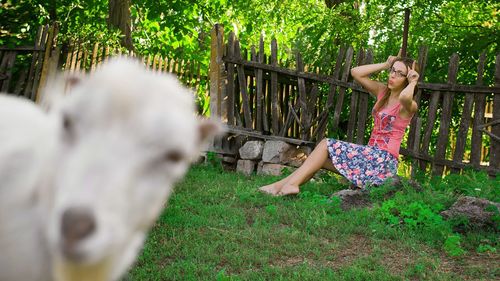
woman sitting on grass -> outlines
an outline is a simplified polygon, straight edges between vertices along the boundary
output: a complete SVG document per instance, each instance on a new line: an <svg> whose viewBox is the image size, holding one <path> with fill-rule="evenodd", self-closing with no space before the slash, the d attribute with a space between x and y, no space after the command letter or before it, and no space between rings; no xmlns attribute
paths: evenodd
<svg viewBox="0 0 500 281"><path fill-rule="evenodd" d="M346 178L354 185L363 189L371 185L380 185L387 179L397 175L399 150L402 138L409 123L418 108L413 98L414 91L419 77L415 63L412 59L390 56L385 63L365 65L356 67L351 70L352 77L368 91L377 101L372 110L372 115L374 119L374 125L368 145L360 145L329 138L322 140L316 147L301 166L289 176L277 182L261 187L259 191L280 196L300 193L299 186L309 180L319 169L324 168L340 174ZM369 79L371 74L388 68L390 72L387 84Z"/></svg>

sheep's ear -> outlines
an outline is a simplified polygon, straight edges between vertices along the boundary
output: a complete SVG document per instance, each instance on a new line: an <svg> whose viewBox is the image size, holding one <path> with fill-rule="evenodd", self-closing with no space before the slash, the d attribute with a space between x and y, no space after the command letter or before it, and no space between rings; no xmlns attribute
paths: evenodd
<svg viewBox="0 0 500 281"><path fill-rule="evenodd" d="M72 89L76 86L81 83L82 79L82 77L81 76L73 75L69 75L65 77L65 86L64 93L66 94L70 93Z"/></svg>
<svg viewBox="0 0 500 281"><path fill-rule="evenodd" d="M221 121L214 119L203 119L200 121L199 130L199 141L200 143L204 142L213 137L221 134L225 132L225 128Z"/></svg>
<svg viewBox="0 0 500 281"><path fill-rule="evenodd" d="M42 90L41 95L39 102L46 111L50 111L57 106L64 96L70 94L73 89L84 79L85 75L83 74L70 74L60 73L49 78L47 83Z"/></svg>

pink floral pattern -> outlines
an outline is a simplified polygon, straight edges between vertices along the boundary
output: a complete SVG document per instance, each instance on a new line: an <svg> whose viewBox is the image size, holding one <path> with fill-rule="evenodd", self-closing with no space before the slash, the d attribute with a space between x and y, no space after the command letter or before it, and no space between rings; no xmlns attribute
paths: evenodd
<svg viewBox="0 0 500 281"><path fill-rule="evenodd" d="M397 174L398 161L392 154L387 151L375 146L365 145L360 145L329 138L327 142L329 156L333 164L340 174L347 178L353 184L363 189L369 186L381 185L385 180L394 176Z"/></svg>

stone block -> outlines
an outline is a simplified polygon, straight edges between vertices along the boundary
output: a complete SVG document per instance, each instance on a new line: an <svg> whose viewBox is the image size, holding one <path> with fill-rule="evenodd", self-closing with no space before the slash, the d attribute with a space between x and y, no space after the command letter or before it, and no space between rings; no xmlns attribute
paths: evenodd
<svg viewBox="0 0 500 281"><path fill-rule="evenodd" d="M276 164L281 163L286 159L286 155L285 155L293 146L285 142L281 141L267 141L264 145L264 147L262 157L263 162L268 163L272 163Z"/></svg>
<svg viewBox="0 0 500 281"><path fill-rule="evenodd" d="M263 175L270 175L279 176L283 174L283 170L286 168L287 169L291 169L291 168L285 165L280 164L268 163L263 163L262 167L258 173L258 174Z"/></svg>
<svg viewBox="0 0 500 281"><path fill-rule="evenodd" d="M239 172L240 172L246 175L251 175L253 172L255 168L256 164L256 162L251 160L238 160L237 163L236 171Z"/></svg>
<svg viewBox="0 0 500 281"><path fill-rule="evenodd" d="M262 141L247 141L239 150L240 158L246 160L257 160L261 159L264 147L264 142Z"/></svg>

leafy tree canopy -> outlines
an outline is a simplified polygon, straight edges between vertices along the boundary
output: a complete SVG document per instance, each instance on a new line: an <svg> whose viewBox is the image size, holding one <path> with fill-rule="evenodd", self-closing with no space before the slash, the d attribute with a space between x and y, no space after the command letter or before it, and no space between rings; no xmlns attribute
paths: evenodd
<svg viewBox="0 0 500 281"><path fill-rule="evenodd" d="M482 51L486 51L488 56L486 83L492 83L494 57L499 51L500 26L498 19L500 4L493 0L362 0L331 1L317 0L292 0L270 1L253 0L241 1L213 0L148 0L140 1L132 0L130 4L132 33L134 47L138 53L145 54L159 53L199 60L208 66L210 31L215 23L220 23L225 27L226 37L231 30L235 32L243 48L258 44L259 37L263 33L268 50L271 38L277 38L280 58L291 59L295 50L300 50L306 63L326 66L334 60L339 45L345 43L358 47L374 49L375 61L382 61L390 54L396 54L401 45L402 36L404 8L411 8L409 44L409 54L416 57L419 45L429 45L429 64L426 80L445 81L449 56L454 52L459 52L462 70L458 79L467 83L474 83L477 60ZM3 0L0 9L0 45L26 45L33 41L38 25L56 21L60 25L60 41L73 40L81 43L102 42L113 45L120 44L118 31L108 31L106 20L108 16L108 0L17 0Z"/></svg>

